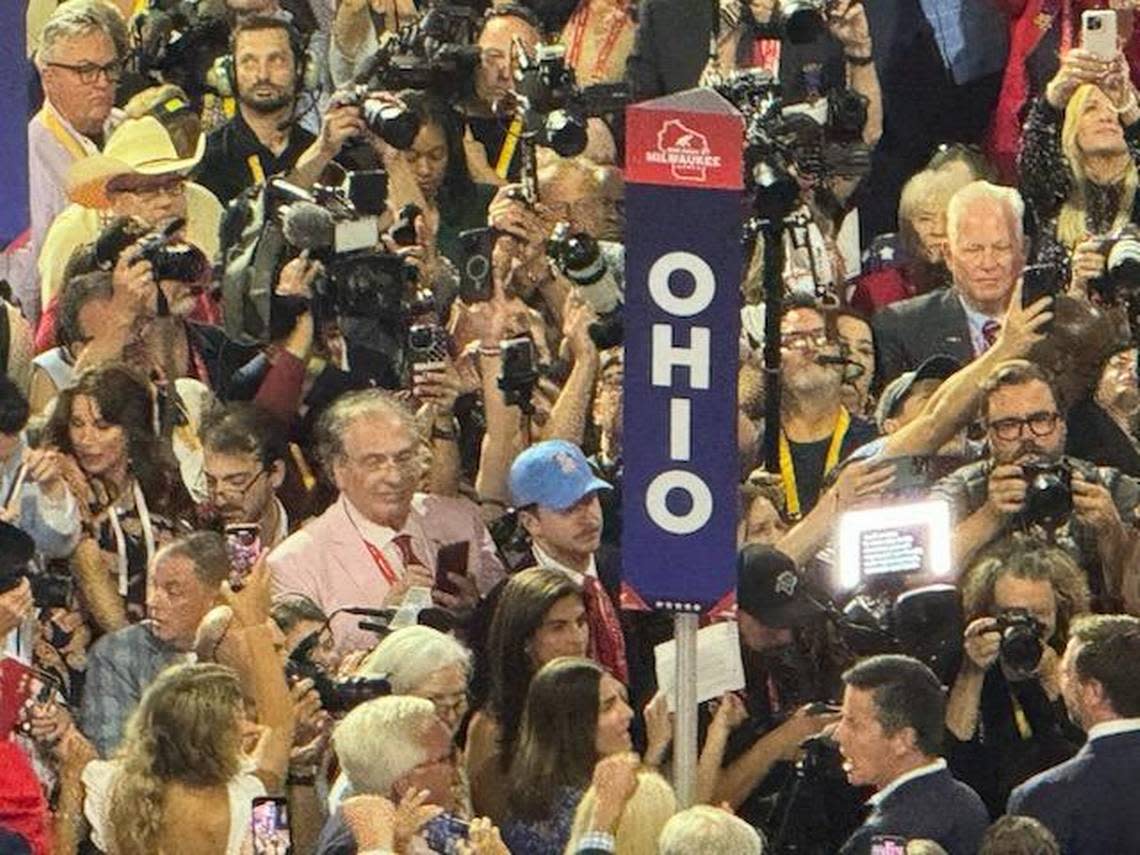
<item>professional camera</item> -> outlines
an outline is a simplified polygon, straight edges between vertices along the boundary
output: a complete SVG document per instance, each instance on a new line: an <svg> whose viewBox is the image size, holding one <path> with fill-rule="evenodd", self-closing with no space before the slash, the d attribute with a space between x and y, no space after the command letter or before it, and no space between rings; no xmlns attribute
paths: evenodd
<svg viewBox="0 0 1140 855"><path fill-rule="evenodd" d="M398 103L371 95L368 86L360 84L338 92L333 99L338 105L359 107L363 118L370 131L393 147L399 150L406 150L410 148L420 130L420 121L417 115Z"/></svg>
<svg viewBox="0 0 1140 855"><path fill-rule="evenodd" d="M176 85L185 92L196 110L201 108L204 95L213 90L208 81L215 60L229 52L230 27L224 16L200 13L199 4L187 0L150 0L145 9L132 18L132 43L136 46L127 59L127 66L130 71L155 84L168 83Z"/></svg>
<svg viewBox="0 0 1140 855"><path fill-rule="evenodd" d="M184 219L176 218L141 238L138 255L151 263L155 281L171 280L181 282L199 282L209 273L210 263L202 251L193 245L182 242L177 236L186 224Z"/></svg>
<svg viewBox="0 0 1140 855"><path fill-rule="evenodd" d="M99 269L112 270L123 252L136 243L140 243L137 256L151 262L155 281L168 280L183 282L197 282L205 278L210 268L209 261L201 250L180 240L178 236L185 225L185 218L172 218L159 227L150 231L138 220L126 217L118 217L111 221L100 233L89 249Z"/></svg>
<svg viewBox="0 0 1140 855"><path fill-rule="evenodd" d="M825 0L779 0L777 8L777 22L790 42L794 44L803 44L814 40L826 31L825 13L827 4Z"/></svg>
<svg viewBox="0 0 1140 855"><path fill-rule="evenodd" d="M1004 669L1015 679L1026 679L1034 674L1039 664L1044 651L1043 633L1046 627L1025 608L1014 607L1003 610L997 617L998 624L996 630L1001 633L999 657Z"/></svg>
<svg viewBox="0 0 1140 855"><path fill-rule="evenodd" d="M1140 341L1140 229L1130 224L1102 240L1098 249L1106 260L1104 273L1088 282L1089 293L1098 297L1101 302L1110 306L1122 306L1125 310L1133 341Z"/></svg>
<svg viewBox="0 0 1140 855"><path fill-rule="evenodd" d="M1071 484L1072 466L1065 459L1054 462L1031 462L1022 464L1022 470L1027 484L1024 507L1022 515L1026 523L1043 525L1048 528L1056 528L1068 518L1073 509Z"/></svg>
<svg viewBox="0 0 1140 855"><path fill-rule="evenodd" d="M587 143L587 118L604 117L616 115L631 101L628 85L624 83L597 84L583 88L578 86L574 70L566 63L566 51L564 45L538 45L533 58L516 45L516 96L522 108L525 134L537 144L550 148L563 157L572 157L582 153Z"/></svg>
<svg viewBox="0 0 1140 855"><path fill-rule="evenodd" d="M355 677L342 680L333 680L325 670L311 660L311 655L321 636L321 632L313 632L298 644L289 657L286 664L286 676L292 680L311 679L320 698L322 709L331 714L347 712L360 704L373 699L391 694L391 685L386 677Z"/></svg>
<svg viewBox="0 0 1140 855"><path fill-rule="evenodd" d="M34 557L35 549L34 541L26 532L14 525L0 521L0 595L15 588L24 577L29 579L34 603L40 608L69 607L72 591L72 577L67 562L49 562L44 572L31 574L28 566Z"/></svg>
<svg viewBox="0 0 1140 855"><path fill-rule="evenodd" d="M745 115L747 121L745 159L746 185L753 194L754 212L762 220L783 219L799 204L802 194L800 179L810 179L818 188L835 178L859 179L870 170L870 153L861 136L867 115L867 98L850 90L836 92L811 104L783 105L779 82L764 69L735 73L716 89Z"/></svg>
<svg viewBox="0 0 1140 855"><path fill-rule="evenodd" d="M370 88L391 91L410 89L427 91L444 98L460 97L470 91L475 74L481 60L481 51L475 43L479 17L474 9L460 5L430 3L421 18L385 38L369 65L355 80L359 83L366 83Z"/></svg>
<svg viewBox="0 0 1140 855"><path fill-rule="evenodd" d="M623 331L622 311L623 305L623 292L608 265L597 240L585 232L570 233L570 223L560 222L554 229L547 245L547 254L556 267L574 286L579 296L595 310L599 319L590 325L589 334L599 349L613 348L622 343Z"/></svg>

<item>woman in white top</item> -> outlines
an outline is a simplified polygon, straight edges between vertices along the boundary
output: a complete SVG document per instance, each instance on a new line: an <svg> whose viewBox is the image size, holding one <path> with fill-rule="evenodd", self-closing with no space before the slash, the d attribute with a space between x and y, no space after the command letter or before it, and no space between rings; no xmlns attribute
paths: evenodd
<svg viewBox="0 0 1140 855"><path fill-rule="evenodd" d="M82 773L86 791L85 810L96 846L111 855L219 855L241 855L250 835L251 798L282 789L292 740L293 712L280 660L273 652L274 634L269 625L269 574L261 561L237 596L225 591L235 616L229 632L238 632L247 652L245 662L261 734L251 755L242 752L243 735L248 731L240 677L233 669L215 664L179 665L165 671L149 686L131 719L123 745L114 761L92 761Z"/></svg>

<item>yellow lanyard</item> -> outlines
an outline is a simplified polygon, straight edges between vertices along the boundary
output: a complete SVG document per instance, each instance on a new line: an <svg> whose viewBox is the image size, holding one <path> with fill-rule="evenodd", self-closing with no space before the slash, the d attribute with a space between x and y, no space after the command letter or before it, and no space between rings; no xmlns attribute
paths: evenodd
<svg viewBox="0 0 1140 855"><path fill-rule="evenodd" d="M790 445L785 434L781 429L779 441L779 455L780 473L785 493L787 514L793 519L799 519L801 515L801 508ZM824 478L838 464L841 448L850 424L850 414L842 407L832 436L825 461Z"/></svg>
<svg viewBox="0 0 1140 855"><path fill-rule="evenodd" d="M1011 690L1010 695L1015 724L1021 739L1025 740L1033 738L1033 729L1022 706Z"/></svg>
<svg viewBox="0 0 1140 855"><path fill-rule="evenodd" d="M511 122L505 138L495 168L495 173L501 178L506 178L523 129L522 120L517 117Z"/></svg>
<svg viewBox="0 0 1140 855"><path fill-rule="evenodd" d="M257 153L250 155L246 161L255 184L259 185L265 183L265 176Z"/></svg>
<svg viewBox="0 0 1140 855"><path fill-rule="evenodd" d="M63 126L55 114L46 109L41 109L40 114L44 124L55 139L77 160L88 157L88 153L83 147Z"/></svg>

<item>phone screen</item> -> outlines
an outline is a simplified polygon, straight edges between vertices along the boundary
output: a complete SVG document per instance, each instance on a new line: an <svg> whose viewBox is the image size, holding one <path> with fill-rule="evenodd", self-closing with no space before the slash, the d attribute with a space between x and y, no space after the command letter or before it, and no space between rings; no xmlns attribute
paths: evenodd
<svg viewBox="0 0 1140 855"><path fill-rule="evenodd" d="M293 849L289 821L287 800L283 797L266 797L253 798L251 812L251 826L254 855L291 855Z"/></svg>
<svg viewBox="0 0 1140 855"><path fill-rule="evenodd" d="M237 590L244 585L245 579L261 552L260 525L256 524L239 524L227 525L225 529L226 550L230 561L231 571L229 580L232 589Z"/></svg>

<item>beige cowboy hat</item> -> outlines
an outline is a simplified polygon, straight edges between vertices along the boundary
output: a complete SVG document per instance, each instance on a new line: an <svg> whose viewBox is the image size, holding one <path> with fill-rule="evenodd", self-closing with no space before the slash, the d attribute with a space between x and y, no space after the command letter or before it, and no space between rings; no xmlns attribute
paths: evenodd
<svg viewBox="0 0 1140 855"><path fill-rule="evenodd" d="M149 115L139 118L127 119L113 132L102 153L75 162L68 172L68 195L73 201L90 208L109 208L108 184L115 177L131 174L150 176L177 173L186 173L200 161L205 151L205 134L198 134L195 150L187 156L180 155L166 128L158 118Z"/></svg>

